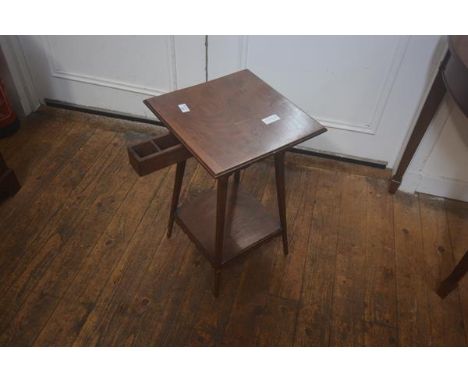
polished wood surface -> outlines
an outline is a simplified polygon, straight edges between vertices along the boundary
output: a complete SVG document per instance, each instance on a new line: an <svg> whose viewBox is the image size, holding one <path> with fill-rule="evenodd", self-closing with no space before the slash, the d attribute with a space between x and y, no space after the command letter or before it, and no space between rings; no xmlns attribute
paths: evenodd
<svg viewBox="0 0 468 382"><path fill-rule="evenodd" d="M186 232L195 242L214 266L224 265L237 256L260 244L264 240L280 234L282 230L277 218L271 214L256 200L240 187L230 182L229 188L226 181L215 191L209 190L202 193L197 197L184 203L178 210L176 218ZM219 226L219 231L215 228Z"/></svg>
<svg viewBox="0 0 468 382"><path fill-rule="evenodd" d="M134 169L140 176L144 176L174 164L180 163L191 157L190 152L171 134L165 134L142 142L130 144L127 148L129 160L130 163Z"/></svg>
<svg viewBox="0 0 468 382"><path fill-rule="evenodd" d="M0 142L0 150L7 164L15 170L24 185L18 193L0 204L0 345L70 346L281 345L466 346L468 337L468 278L462 279L456 289L443 300L435 292L437 284L449 274L468 249L468 204L421 195L387 194L386 189L389 171L290 153L285 154L285 171L287 179L287 218L289 225L289 255L284 257L281 240L273 240L260 247L255 256L246 256L232 263L222 275L221 299L212 296L211 267L179 227L175 226L171 240L166 239L166 226L176 170L173 166L140 178L130 166L124 149L126 145L162 133L151 126L44 108L29 117L17 134ZM277 214L274 160L266 159L241 172L241 187L261 202L271 215ZM216 185L213 180L192 157L187 162L180 198L191 200Z"/></svg>
<svg viewBox="0 0 468 382"><path fill-rule="evenodd" d="M437 291L440 297L444 298L457 287L459 282L465 275L468 271L468 250L458 264L454 268L451 273L447 277L447 278L442 281Z"/></svg>
<svg viewBox="0 0 468 382"><path fill-rule="evenodd" d="M279 218L281 223L281 228L283 244L283 251L286 256L289 251L287 228L286 208L285 181L284 161L285 155L284 151L279 153L275 154L274 158L275 164L275 176L277 192L277 201L279 214Z"/></svg>
<svg viewBox="0 0 468 382"><path fill-rule="evenodd" d="M468 118L468 36L448 36L448 43L449 49L441 63L437 74L433 83L417 120L415 126L394 174L389 183L389 193L395 193L401 184L403 176L415 153L447 90L458 106Z"/></svg>
<svg viewBox="0 0 468 382"><path fill-rule="evenodd" d="M202 164L214 178L244 167L262 158L302 142L326 131L324 127L247 69L202 84L148 99L144 102L155 114ZM261 120L275 113L281 119L266 126ZM179 108L179 104L186 104L191 111L183 113Z"/></svg>
<svg viewBox="0 0 468 382"><path fill-rule="evenodd" d="M443 79L442 69L439 69L422 109L416 122L415 126L401 158L397 168L390 181L389 186L389 193L395 193L401 184L404 175L413 157L433 118L436 113L441 102L446 93L446 88Z"/></svg>
<svg viewBox="0 0 468 382"><path fill-rule="evenodd" d="M450 36L449 41L449 50L450 56L444 68L443 73L445 83L448 90L454 100L460 109L462 110L466 117L468 117L468 36Z"/></svg>
<svg viewBox="0 0 468 382"><path fill-rule="evenodd" d="M188 222L191 218L195 224L192 230L189 225L184 224L183 213L179 214L181 226L185 229L188 234L193 236L194 241L201 244L201 248L208 254L210 253L209 248L210 244L213 244L212 233L215 232L213 256L211 257L215 272L214 279L214 294L216 298L219 294L221 267L223 264L223 257L230 252L233 256L237 255L241 251L229 250L228 248L226 234L228 232L228 238L233 236L230 229L226 229L226 223L231 227L234 222L234 214L230 214L226 222L226 214L228 193L228 184L229 178L227 175L221 177L216 180L217 186L215 201L206 204L202 202L199 204L198 199L194 202L195 206L190 212L186 214ZM236 183L236 187L231 192L229 200L229 209L233 212L237 210L237 200L238 188ZM215 218L210 217L209 208L215 204ZM208 236L208 241L198 240L195 232L201 232L200 237ZM205 206L205 209L197 210L200 204ZM190 211L190 209L187 205L185 211ZM204 226L201 231L199 229L201 224ZM241 239L245 238L245 234L240 236Z"/></svg>
<svg viewBox="0 0 468 382"><path fill-rule="evenodd" d="M183 178L184 174L186 165L186 160L177 163L173 192L170 210L170 214L169 219L167 231L167 237L170 238L172 234L172 231L175 218L176 211L179 203L180 191L181 193Z"/></svg>

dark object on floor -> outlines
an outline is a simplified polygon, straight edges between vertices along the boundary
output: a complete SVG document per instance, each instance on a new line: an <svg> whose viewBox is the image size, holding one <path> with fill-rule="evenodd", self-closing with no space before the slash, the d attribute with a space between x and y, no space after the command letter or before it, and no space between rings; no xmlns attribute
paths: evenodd
<svg viewBox="0 0 468 382"><path fill-rule="evenodd" d="M10 169L7 166L0 153L0 200L7 197L13 196L20 189L20 185L16 177L14 172Z"/></svg>
<svg viewBox="0 0 468 382"><path fill-rule="evenodd" d="M395 193L400 186L403 176L417 149L447 90L463 113L468 117L468 36L449 36L449 50L445 57L442 61L435 79L428 94L415 126L396 171L390 180L389 189L389 193Z"/></svg>
<svg viewBox="0 0 468 382"><path fill-rule="evenodd" d="M467 272L468 270L468 250L463 257L450 274L446 279L442 281L436 293L442 298L444 298L452 291L457 287L458 283Z"/></svg>
<svg viewBox="0 0 468 382"><path fill-rule="evenodd" d="M19 119L16 118L13 123L12 123L5 127L0 128L0 138L4 138L12 135L16 132L17 132L20 126L20 123Z"/></svg>

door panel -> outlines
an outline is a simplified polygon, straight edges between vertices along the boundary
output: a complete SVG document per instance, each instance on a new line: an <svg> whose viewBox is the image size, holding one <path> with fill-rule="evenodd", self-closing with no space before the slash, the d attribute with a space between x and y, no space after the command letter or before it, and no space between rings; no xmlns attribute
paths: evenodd
<svg viewBox="0 0 468 382"><path fill-rule="evenodd" d="M152 95L161 94L204 81L205 71L204 36L22 36L21 42L35 80L35 85L42 99L47 98L83 105L154 118L141 101Z"/></svg>

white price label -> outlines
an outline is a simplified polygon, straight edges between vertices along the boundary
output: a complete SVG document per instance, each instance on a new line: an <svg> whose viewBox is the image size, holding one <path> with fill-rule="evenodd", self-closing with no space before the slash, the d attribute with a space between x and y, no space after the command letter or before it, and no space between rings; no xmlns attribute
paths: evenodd
<svg viewBox="0 0 468 382"><path fill-rule="evenodd" d="M268 125L277 121L281 119L280 118L278 115L274 114L271 115L267 117L262 119L263 123L266 123L264 124Z"/></svg>
<svg viewBox="0 0 468 382"><path fill-rule="evenodd" d="M178 106L180 110L184 113L188 112L190 111L189 107L185 104L179 104Z"/></svg>

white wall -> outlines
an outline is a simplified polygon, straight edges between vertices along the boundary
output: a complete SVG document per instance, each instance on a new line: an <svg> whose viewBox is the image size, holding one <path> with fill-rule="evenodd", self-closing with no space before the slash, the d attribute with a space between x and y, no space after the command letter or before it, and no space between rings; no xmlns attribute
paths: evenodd
<svg viewBox="0 0 468 382"><path fill-rule="evenodd" d="M420 104L433 79L444 52L445 39L438 36L209 36L209 77L215 78L246 67L258 75L329 129L327 133L301 144L302 148L387 163L389 168L393 167L404 141L413 125Z"/></svg>
<svg viewBox="0 0 468 382"><path fill-rule="evenodd" d="M390 168L394 166L411 131L445 49L445 40L439 36L209 36L208 69L210 79L245 68L249 68L329 128L328 133L302 144L307 148L342 155L387 162ZM0 44L9 52L7 60L12 69L26 77L30 71L39 98L49 98L139 115L152 116L141 101L148 97L205 81L205 61L204 36L24 36L0 37ZM466 143L466 121L447 99L430 127L403 181L402 189L412 192L418 191L467 200ZM17 86L22 104L28 104L27 87ZM21 61L21 49L25 53Z"/></svg>
<svg viewBox="0 0 468 382"><path fill-rule="evenodd" d="M411 163L404 177L400 190L407 192L421 192L444 197L461 200L468 202L468 119L455 104L450 95L446 95Z"/></svg>
<svg viewBox="0 0 468 382"><path fill-rule="evenodd" d="M205 81L205 63L204 36L19 36L19 46L23 51L38 95L41 100L48 99L63 101L75 104L153 118L155 117L141 101L148 98Z"/></svg>

